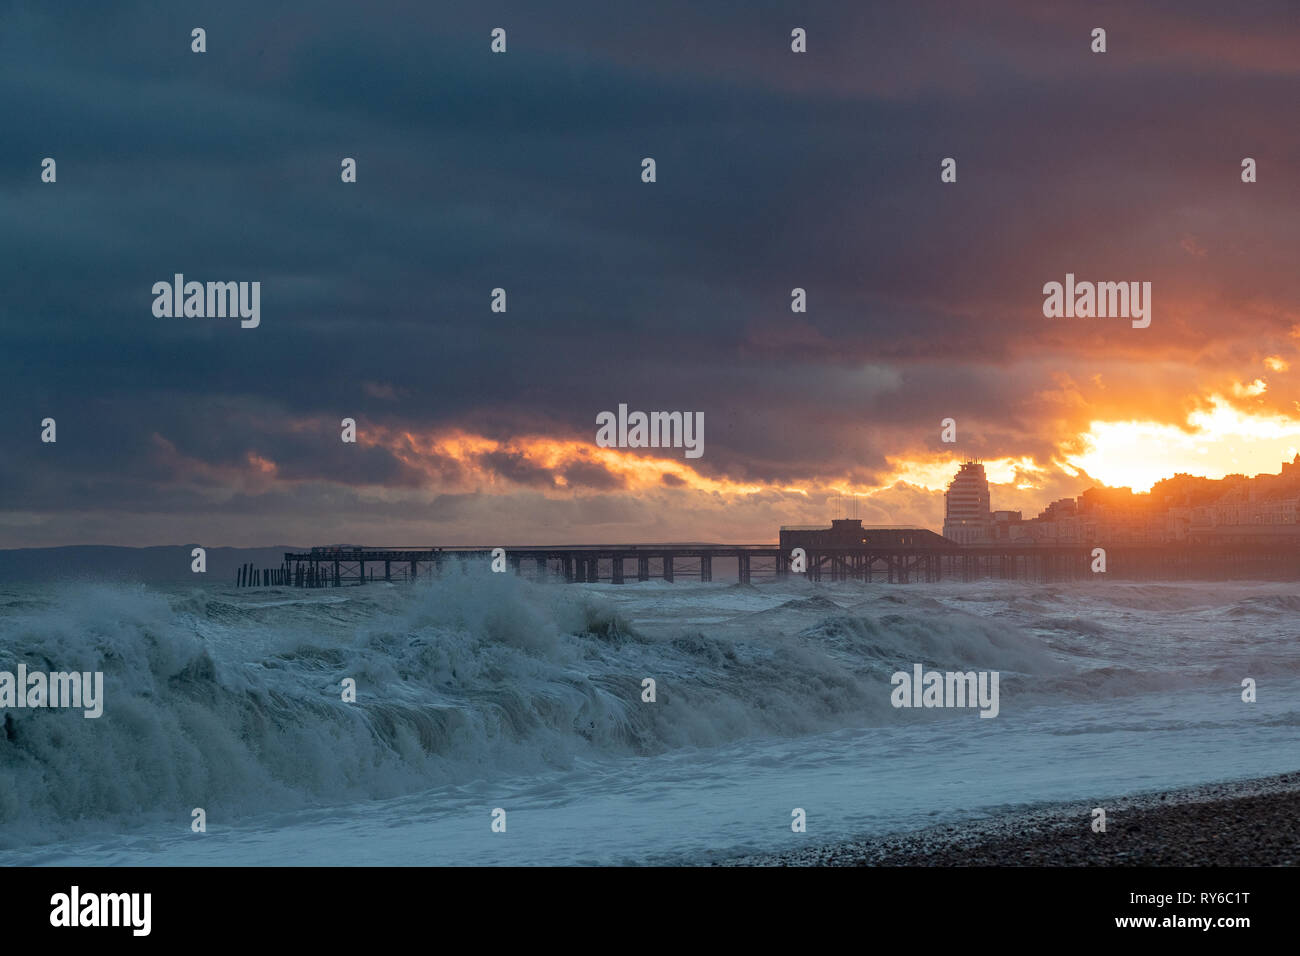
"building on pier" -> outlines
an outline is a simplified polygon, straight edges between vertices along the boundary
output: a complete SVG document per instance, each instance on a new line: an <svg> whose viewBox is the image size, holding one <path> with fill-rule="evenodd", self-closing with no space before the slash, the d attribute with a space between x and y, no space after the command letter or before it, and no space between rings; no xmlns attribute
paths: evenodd
<svg viewBox="0 0 1300 956"><path fill-rule="evenodd" d="M809 551L821 551L829 549L852 550L892 549L921 550L951 546L952 542L930 530L911 527L864 527L860 519L846 518L832 520L830 529L820 526L783 526L780 530L780 550L787 555L797 546Z"/></svg>

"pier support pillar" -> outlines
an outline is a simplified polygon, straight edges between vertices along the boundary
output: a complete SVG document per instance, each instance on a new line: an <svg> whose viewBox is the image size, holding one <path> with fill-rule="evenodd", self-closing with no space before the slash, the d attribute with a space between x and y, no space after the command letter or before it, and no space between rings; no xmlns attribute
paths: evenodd
<svg viewBox="0 0 1300 956"><path fill-rule="evenodd" d="M711 582L712 578L711 567L711 555L702 555L700 561L700 576L702 582Z"/></svg>
<svg viewBox="0 0 1300 956"><path fill-rule="evenodd" d="M649 566L649 558L645 556L638 556L637 561L638 569L637 573L638 577L638 581L648 581L650 577Z"/></svg>
<svg viewBox="0 0 1300 956"><path fill-rule="evenodd" d="M751 578L750 555L742 553L738 555L738 575L739 583L744 584L749 584Z"/></svg>
<svg viewBox="0 0 1300 956"><path fill-rule="evenodd" d="M612 571L612 583L620 585L624 583L624 565L623 567L624 557L620 554L615 554L613 558Z"/></svg>
<svg viewBox="0 0 1300 956"><path fill-rule="evenodd" d="M673 556L665 554L662 559L663 569L663 579L671 584L674 580L673 567Z"/></svg>

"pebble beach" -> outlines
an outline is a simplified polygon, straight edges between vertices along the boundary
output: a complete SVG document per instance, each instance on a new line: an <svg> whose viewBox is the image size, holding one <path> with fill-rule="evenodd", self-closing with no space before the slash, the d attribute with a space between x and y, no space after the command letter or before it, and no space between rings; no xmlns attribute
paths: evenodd
<svg viewBox="0 0 1300 956"><path fill-rule="evenodd" d="M743 856L714 861L716 865L767 866L1055 866L1292 866L1300 864L1300 771L1270 777L1039 807L875 839L835 842L777 854ZM1092 810L1097 806L1106 809L1106 832L1094 832Z"/></svg>

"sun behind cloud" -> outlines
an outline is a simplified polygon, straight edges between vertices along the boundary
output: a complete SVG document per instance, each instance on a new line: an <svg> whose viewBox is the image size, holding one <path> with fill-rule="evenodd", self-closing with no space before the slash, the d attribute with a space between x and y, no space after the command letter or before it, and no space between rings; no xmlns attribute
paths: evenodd
<svg viewBox="0 0 1300 956"><path fill-rule="evenodd" d="M1066 456L1063 461L1111 487L1128 487L1137 492L1147 492L1157 482L1178 472L1215 479L1231 474L1253 475L1276 472L1280 462L1291 460L1300 444L1300 420L1277 414L1249 413L1237 408L1221 395L1212 395L1208 407L1188 414L1186 427L1147 421L1092 421L1089 431L1080 437L1086 451ZM1242 388L1243 395L1255 395L1263 391L1253 384Z"/></svg>

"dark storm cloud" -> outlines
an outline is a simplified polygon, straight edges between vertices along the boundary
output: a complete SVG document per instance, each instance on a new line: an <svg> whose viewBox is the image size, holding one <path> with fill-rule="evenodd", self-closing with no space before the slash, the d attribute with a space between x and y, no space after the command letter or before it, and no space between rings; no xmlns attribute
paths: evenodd
<svg viewBox="0 0 1300 956"><path fill-rule="evenodd" d="M509 452L492 452L477 457L477 462L495 474L522 485L540 488L555 488L554 477L549 469L542 468L519 453Z"/></svg>
<svg viewBox="0 0 1300 956"><path fill-rule="evenodd" d="M562 473L569 487L609 491L625 487L625 482L620 476L613 474L598 463L582 462L566 466Z"/></svg>
<svg viewBox="0 0 1300 956"><path fill-rule="evenodd" d="M704 473L778 484L820 474L877 482L900 451L933 450L940 418L961 412L969 449L988 455L1049 455L1061 435L1045 427L1038 396L1082 358L1170 358L1207 366L1286 333L1297 317L1275 304L1296 301L1297 191L1300 135L1293 123L1295 12L1282 3L1229 12L1216 4L1006 4L989 11L954 4L582 3L553 5L293 4L15 5L0 40L0 88L6 147L0 154L0 321L4 342L3 484L15 508L177 507L264 459L282 480L407 488L462 479L464 463L428 454L416 470L391 448L342 446L333 423L345 417L418 431L452 425L505 441L520 433L589 441L596 412L617 406L705 411ZM1158 321L1145 339L1043 321L1040 286L1067 272L1156 281ZM178 272L193 280L261 280L263 325L243 331L233 319L155 319L150 286ZM553 476L515 451L480 456L477 465L520 487L550 489ZM264 514L256 500L305 511L314 501L256 486L224 500L231 516ZM562 475L578 489L616 490L622 480L596 464L568 464ZM1243 196L1236 174L1242 154L1259 159L1262 180ZM43 416L59 418L58 449L34 440ZM1088 30L1107 26L1112 52L1088 54ZM810 55L787 52L793 24L809 29ZM939 158L959 158L958 184L939 186ZM488 30L508 27L510 53L488 53ZM59 160L58 185L38 182L41 157ZM359 183L339 183L341 157L358 158ZM790 314L791 287L808 289L809 314ZM190 27L206 27L209 53L189 52ZM639 182L641 157L657 158L659 182ZM508 313L488 311L491 289L508 291ZM1220 306L1256 302L1223 328Z"/></svg>

